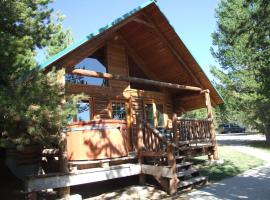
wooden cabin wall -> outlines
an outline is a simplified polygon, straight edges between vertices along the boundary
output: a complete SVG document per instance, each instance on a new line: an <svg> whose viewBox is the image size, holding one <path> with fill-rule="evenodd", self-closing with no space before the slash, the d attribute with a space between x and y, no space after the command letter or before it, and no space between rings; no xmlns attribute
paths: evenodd
<svg viewBox="0 0 270 200"><path fill-rule="evenodd" d="M107 59L108 69L108 73L121 75L125 76L129 76L128 69L128 58L126 52L126 50L124 46L118 38L116 35L115 37L107 42ZM129 83L127 82L113 80L109 80L109 86L116 89L122 90L122 91L129 87Z"/></svg>

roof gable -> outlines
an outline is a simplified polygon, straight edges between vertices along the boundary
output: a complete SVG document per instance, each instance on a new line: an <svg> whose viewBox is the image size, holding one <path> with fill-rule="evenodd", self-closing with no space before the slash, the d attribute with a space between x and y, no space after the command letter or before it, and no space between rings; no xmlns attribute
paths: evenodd
<svg viewBox="0 0 270 200"><path fill-rule="evenodd" d="M54 65L58 66L72 66L81 59L89 55L94 52L103 45L104 41L114 33L117 32L129 47L134 52L143 60L145 68L152 73L153 77L158 77L160 81L169 82L185 85L197 86L205 89L209 89L214 105L221 104L223 103L222 97L218 93L206 75L179 37L164 15L160 10L153 0L151 0L116 19L111 23L90 34L80 41L75 43L57 54L45 62L41 64L41 68L47 69ZM68 57L77 58L72 60Z"/></svg>

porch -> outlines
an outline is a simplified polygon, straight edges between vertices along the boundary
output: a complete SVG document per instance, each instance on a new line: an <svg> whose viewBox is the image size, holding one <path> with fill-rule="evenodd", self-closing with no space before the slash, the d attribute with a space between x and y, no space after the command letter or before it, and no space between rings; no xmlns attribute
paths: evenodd
<svg viewBox="0 0 270 200"><path fill-rule="evenodd" d="M26 192L33 192L50 188L68 188L69 186L101 181L135 175L139 175L140 183L145 184L145 175L152 175L165 191L169 194L177 193L178 188L192 187L206 182L208 178L200 176L199 171L193 168L192 163L184 161L186 157L192 157L200 155L208 155L210 159L217 159L217 150L211 102L210 97L209 90L204 90L198 87L180 85L132 77L126 77L104 73L95 72L87 70L73 70L74 74L100 78L113 79L120 81L143 83L149 85L154 85L164 88L176 89L178 91L193 91L192 97L196 95L202 97L207 111L207 115L205 119L186 119L178 116L182 113L177 110L165 108L166 112L161 115L167 115L167 120L162 129L157 126L157 118L151 120L146 114L146 105L153 101L156 108L161 99L162 105L172 106L173 100L162 93L133 90L129 88L123 91L110 89L113 100L117 96L119 101L124 98L123 106L127 101L126 120L102 119L97 119L84 123L72 124L66 137L67 143L67 152L60 152L57 156L66 158L66 173L52 174L48 173L43 176L35 176L26 180ZM101 95L109 88L96 87L96 90L89 90L94 86L87 85L83 85L84 91L91 91L91 96ZM72 89L75 85L69 85L66 92L75 93ZM76 92L82 92L78 88L78 83L76 86ZM77 153L81 149L84 155ZM180 98L176 98L176 103Z"/></svg>
<svg viewBox="0 0 270 200"><path fill-rule="evenodd" d="M69 172L65 173L50 173L40 176L32 176L27 178L26 183L26 191L31 194L37 191L53 188L63 188L81 184L90 183L131 176L138 175L141 184L145 184L145 175L151 175L159 182L161 186L168 194L172 194L176 192L178 188L186 188L205 183L208 178L200 176L199 171L193 168L192 163L184 161L186 157L191 157L199 155L209 155L209 158L213 158L216 150L215 132L211 130L212 120L206 119L186 119L174 117L173 128L162 132L155 128L149 123L144 120L137 117L136 122L137 137L136 144L136 152L131 152L126 156L107 159L101 159L78 161L68 161ZM54 152L54 156L61 156L58 152ZM53 155L47 152L44 156Z"/></svg>

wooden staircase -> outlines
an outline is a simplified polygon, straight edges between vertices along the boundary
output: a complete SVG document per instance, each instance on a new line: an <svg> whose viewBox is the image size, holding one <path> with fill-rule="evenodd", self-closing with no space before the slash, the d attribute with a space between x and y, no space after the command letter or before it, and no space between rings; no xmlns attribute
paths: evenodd
<svg viewBox="0 0 270 200"><path fill-rule="evenodd" d="M136 119L139 121L140 120L141 124L137 126L138 136L138 159L142 167L142 174L152 175L165 191L169 194L173 194L180 190L186 189L190 189L195 187L204 185L207 181L207 177L201 176L198 170L194 166L193 168L193 163L186 161L186 156L189 156L188 152L191 151L200 152L197 150L203 150L202 152L203 154L211 152L212 144L207 143L202 143L202 145L198 145L198 142L194 145L187 142L178 142L176 143L167 139L166 137L148 123L140 119ZM204 150L206 149L210 152Z"/></svg>
<svg viewBox="0 0 270 200"><path fill-rule="evenodd" d="M168 183L175 175L177 178L177 188L178 190L191 189L196 187L201 186L207 183L207 177L201 176L199 171L197 168L193 167L193 163L185 161L187 157L183 156L175 156L176 164L175 169L176 169L174 174L172 167L167 164L166 159L167 158L162 157L156 158L158 157L148 157L145 161L145 162L142 166L142 172L145 174L152 175L160 184L163 189L169 193L172 193L168 187Z"/></svg>

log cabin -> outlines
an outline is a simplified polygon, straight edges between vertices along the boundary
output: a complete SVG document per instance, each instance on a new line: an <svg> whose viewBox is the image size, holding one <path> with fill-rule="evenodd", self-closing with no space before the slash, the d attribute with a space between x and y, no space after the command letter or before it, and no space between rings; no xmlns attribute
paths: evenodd
<svg viewBox="0 0 270 200"><path fill-rule="evenodd" d="M205 177L198 176L198 171L193 169L190 163L184 161L184 157L192 157L198 155L208 155L210 159L217 159L217 147L214 128L212 107L223 103L222 99L203 71L154 1L150 1L138 7L109 24L99 29L96 33L90 34L81 41L72 45L54 56L40 66L46 73L53 68L65 70L65 95L84 93L86 97L78 103L78 115L70 117L70 122L66 134L66 147L68 164L71 171L57 176L45 176L28 179L26 190L30 192L51 188L68 188L69 186L129 176L138 175L140 183L145 183L145 175L151 175L158 181L164 190L171 194L177 192L178 188L185 188L193 184L205 182ZM183 113L202 108L207 108L207 116L203 119L186 119L181 117ZM75 174L72 170L76 170Z"/></svg>

